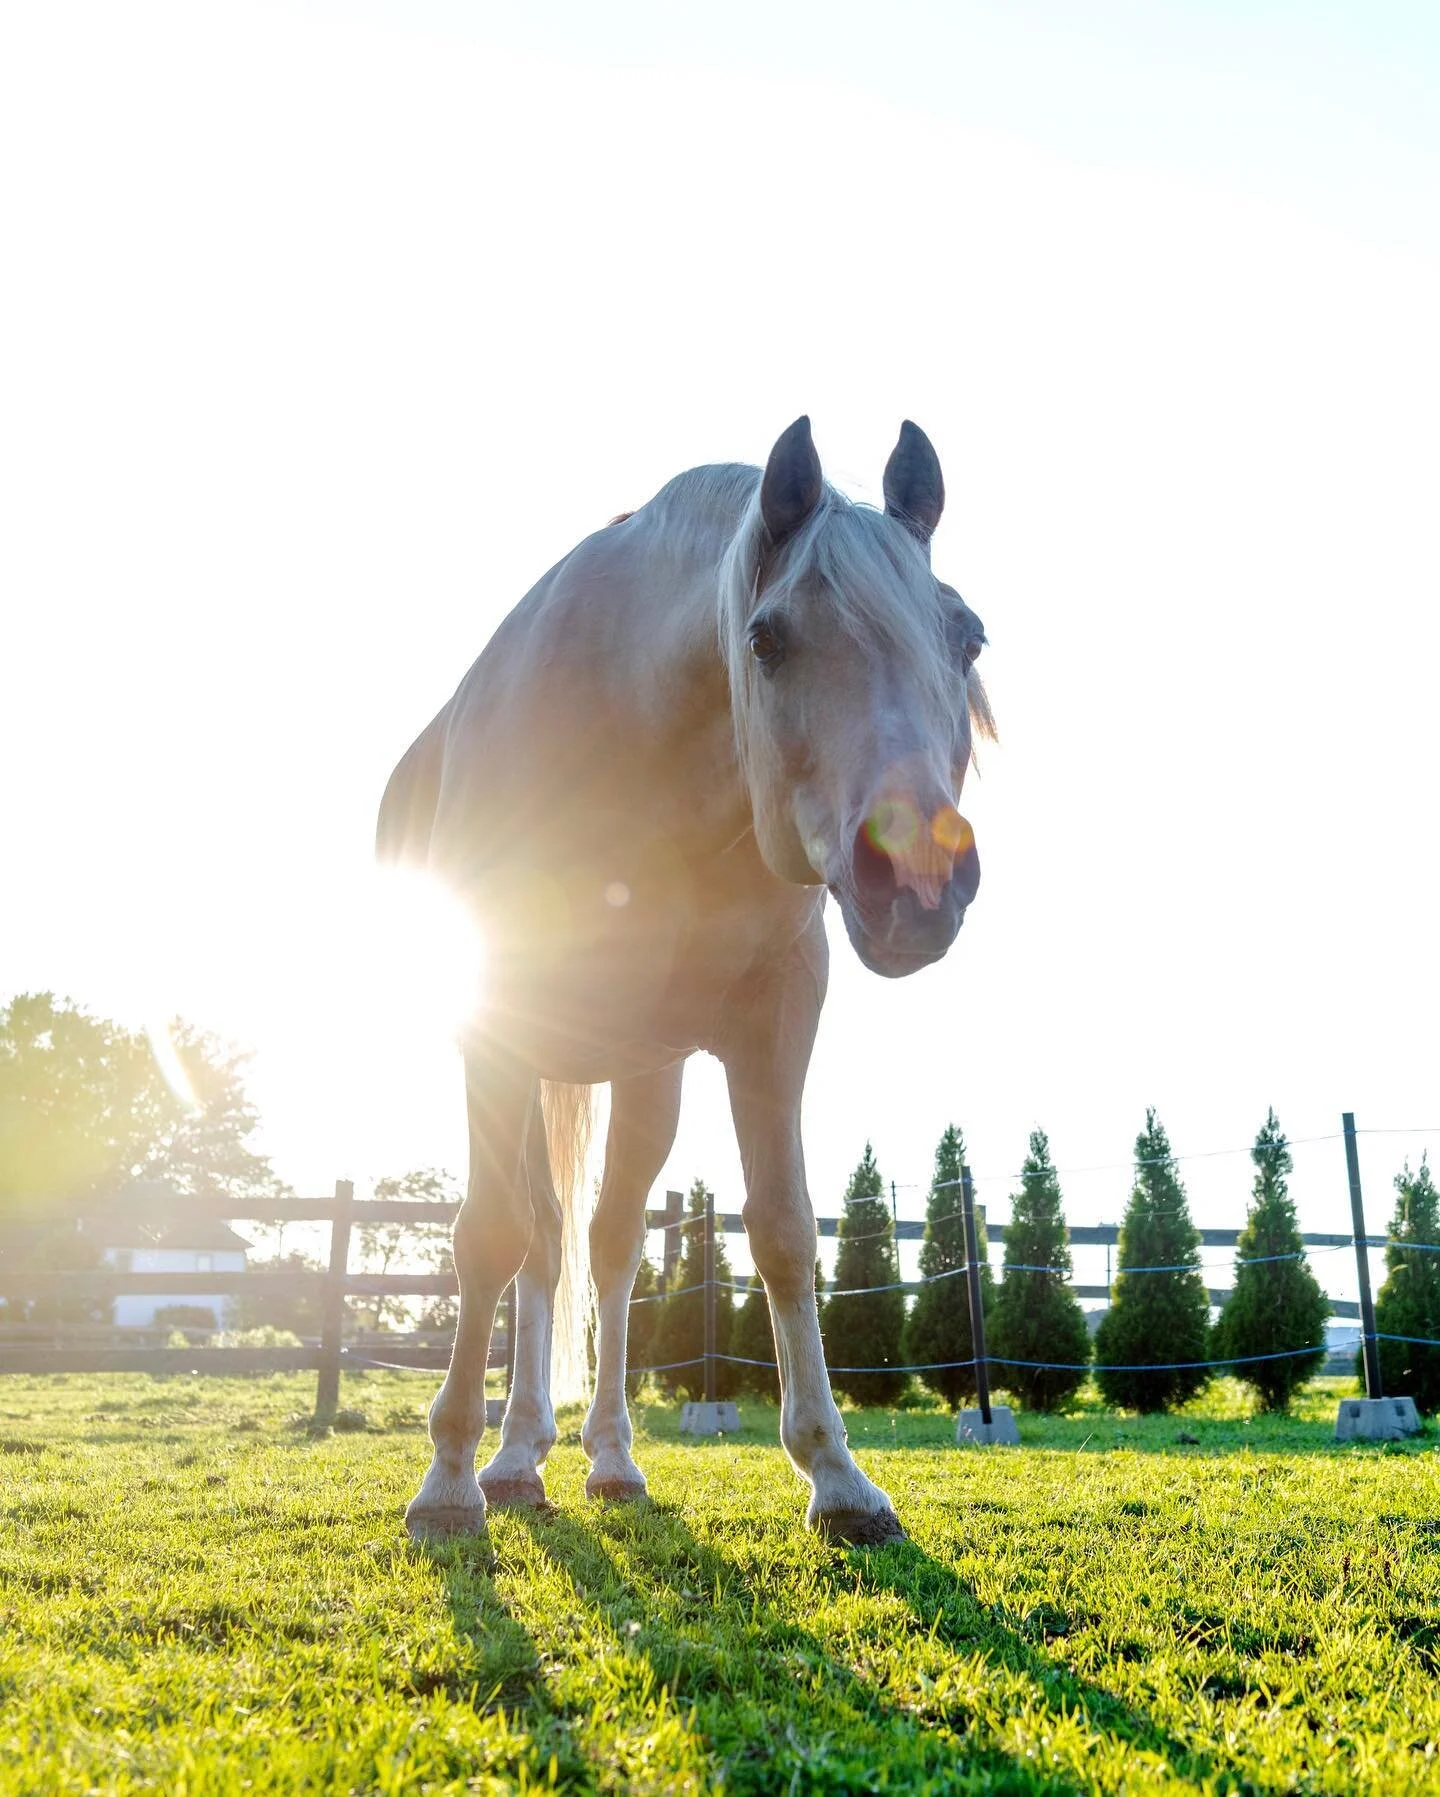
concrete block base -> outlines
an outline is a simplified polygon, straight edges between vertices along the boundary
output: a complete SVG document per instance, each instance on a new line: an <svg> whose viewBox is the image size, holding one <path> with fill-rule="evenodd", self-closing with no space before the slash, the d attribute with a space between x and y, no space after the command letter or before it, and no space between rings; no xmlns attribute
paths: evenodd
<svg viewBox="0 0 1440 1797"><path fill-rule="evenodd" d="M497 1428L502 1424L507 1402L506 1398L498 1397L486 1397L486 1429L492 1429Z"/></svg>
<svg viewBox="0 0 1440 1797"><path fill-rule="evenodd" d="M957 1445L1019 1445L1018 1430L1011 1407L1002 1405L991 1405L991 1423L984 1424L979 1407L963 1409L958 1415L955 1434Z"/></svg>
<svg viewBox="0 0 1440 1797"><path fill-rule="evenodd" d="M1335 1438L1339 1441L1388 1441L1419 1433L1422 1425L1413 1400L1407 1397L1373 1399L1344 1399L1338 1405Z"/></svg>
<svg viewBox="0 0 1440 1797"><path fill-rule="evenodd" d="M739 1407L732 1401L686 1402L682 1409L680 1432L697 1436L713 1436L723 1433L737 1432L740 1427Z"/></svg>

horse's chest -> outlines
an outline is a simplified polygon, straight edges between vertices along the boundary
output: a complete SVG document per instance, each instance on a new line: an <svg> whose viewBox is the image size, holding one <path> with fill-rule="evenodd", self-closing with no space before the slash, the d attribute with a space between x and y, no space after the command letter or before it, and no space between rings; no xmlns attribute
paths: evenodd
<svg viewBox="0 0 1440 1797"><path fill-rule="evenodd" d="M710 1040L727 993L765 951L770 880L758 864L739 866L725 858L691 863L669 838L656 834L644 840L618 832L582 856L551 855L488 883L485 926L489 944L489 1008L495 1027L502 1027L528 1060L557 1077L608 1079L612 1062L638 1071L694 1049Z"/></svg>

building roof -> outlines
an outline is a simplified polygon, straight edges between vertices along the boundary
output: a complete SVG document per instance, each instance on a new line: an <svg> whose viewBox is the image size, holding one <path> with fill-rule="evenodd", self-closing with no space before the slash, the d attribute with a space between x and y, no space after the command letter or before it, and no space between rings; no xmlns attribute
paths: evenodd
<svg viewBox="0 0 1440 1797"><path fill-rule="evenodd" d="M221 1220L198 1219L190 1222L182 1222L161 1228L152 1245L169 1249L246 1251L252 1245Z"/></svg>
<svg viewBox="0 0 1440 1797"><path fill-rule="evenodd" d="M90 1219L84 1225L85 1235L101 1249L132 1248L157 1248L211 1251L246 1251L252 1245L222 1220L201 1218L169 1224L151 1222L117 1213Z"/></svg>

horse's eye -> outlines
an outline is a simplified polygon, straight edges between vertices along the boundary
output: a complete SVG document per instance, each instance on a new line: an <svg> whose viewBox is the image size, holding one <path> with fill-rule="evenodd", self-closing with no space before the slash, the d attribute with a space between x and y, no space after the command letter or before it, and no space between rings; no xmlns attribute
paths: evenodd
<svg viewBox="0 0 1440 1797"><path fill-rule="evenodd" d="M963 647L964 667L968 670L978 658L986 640L983 636L973 636L967 639Z"/></svg>
<svg viewBox="0 0 1440 1797"><path fill-rule="evenodd" d="M752 626L749 633L749 644L752 655L765 671L771 672L783 658L784 646L776 629L769 623L761 621Z"/></svg>

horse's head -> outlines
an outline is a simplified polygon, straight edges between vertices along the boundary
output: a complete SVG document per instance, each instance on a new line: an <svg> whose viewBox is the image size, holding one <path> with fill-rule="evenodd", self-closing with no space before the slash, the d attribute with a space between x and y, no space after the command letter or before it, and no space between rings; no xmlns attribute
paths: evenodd
<svg viewBox="0 0 1440 1797"><path fill-rule="evenodd" d="M929 544L945 500L940 466L926 435L907 421L884 474L885 512L853 505L825 484L806 417L780 436L725 565L721 620L741 764L750 792L757 842L770 870L789 881L826 884L839 901L851 942L867 968L894 978L943 957L979 884L979 864L972 831L956 806L972 752L972 725L989 732L989 711L973 664L985 639L980 620L930 569Z"/></svg>

